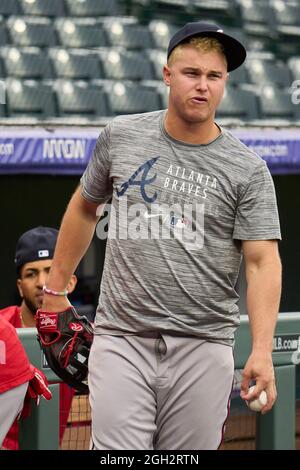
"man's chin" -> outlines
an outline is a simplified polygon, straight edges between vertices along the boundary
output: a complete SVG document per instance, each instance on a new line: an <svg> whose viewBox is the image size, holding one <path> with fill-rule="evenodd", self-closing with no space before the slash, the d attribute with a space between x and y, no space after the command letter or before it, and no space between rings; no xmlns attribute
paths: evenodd
<svg viewBox="0 0 300 470"><path fill-rule="evenodd" d="M33 302L26 302L26 304L28 308L31 312L33 316L36 314L37 310L41 308L42 306L42 300L31 303Z"/></svg>
<svg viewBox="0 0 300 470"><path fill-rule="evenodd" d="M203 109L202 111L198 110L187 110L187 111L184 115L184 119L186 122L195 123L202 123L208 121L211 117L210 113L206 112Z"/></svg>
<svg viewBox="0 0 300 470"><path fill-rule="evenodd" d="M190 115L186 117L186 122L189 122L191 124L201 124L207 122L209 119L209 117L207 116L196 114L198 115Z"/></svg>

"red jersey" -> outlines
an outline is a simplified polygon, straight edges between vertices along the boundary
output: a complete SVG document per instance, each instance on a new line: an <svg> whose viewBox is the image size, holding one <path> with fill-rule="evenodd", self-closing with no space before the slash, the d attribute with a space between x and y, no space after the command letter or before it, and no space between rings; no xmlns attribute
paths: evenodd
<svg viewBox="0 0 300 470"><path fill-rule="evenodd" d="M34 374L30 369L30 364L25 351L14 327L10 323L0 316L0 393L3 393L22 384L27 382L32 379Z"/></svg>
<svg viewBox="0 0 300 470"><path fill-rule="evenodd" d="M59 432L60 444L67 424L68 418L74 394L74 389L63 383L60 383L60 428ZM21 308L17 306L11 306L4 309L0 310L0 318L1 318L7 321L5 323L9 322L11 324L10 327L14 330L14 334L17 335L15 328L22 328L21 313ZM16 450L19 448L18 439L18 424L17 419L12 426L2 444L4 448L12 450ZM29 363L25 351L23 349L28 365L29 367ZM19 385L27 381L24 379L24 382L20 382ZM33 377L32 373L30 379ZM8 388L13 388L13 386ZM23 348L22 344L20 343L22 347Z"/></svg>
<svg viewBox="0 0 300 470"><path fill-rule="evenodd" d="M22 344L13 325L0 315L0 393L3 393L22 384L27 382L33 378L34 373L30 369L30 364ZM16 419L3 442L3 447L9 449L14 449L18 448L18 424Z"/></svg>
<svg viewBox="0 0 300 470"><path fill-rule="evenodd" d="M18 306L11 306L4 309L0 310L0 317L3 318L11 324L16 328L20 328L22 327L21 314L21 308Z"/></svg>

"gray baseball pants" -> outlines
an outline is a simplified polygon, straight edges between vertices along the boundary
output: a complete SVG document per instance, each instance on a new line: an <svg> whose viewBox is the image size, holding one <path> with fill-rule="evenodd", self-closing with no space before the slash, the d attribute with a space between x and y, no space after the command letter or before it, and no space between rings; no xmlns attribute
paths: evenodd
<svg viewBox="0 0 300 470"><path fill-rule="evenodd" d="M0 394L0 448L5 437L11 426L23 407L24 400L28 386L28 382L27 382L19 386L13 388L5 392Z"/></svg>
<svg viewBox="0 0 300 470"><path fill-rule="evenodd" d="M224 426L229 410L229 400L233 383L234 367L232 348L223 344L208 342L198 338L164 334L129 336L95 335L89 359L89 375L90 401L92 413L92 448L100 450L194 450L217 449L221 443Z"/></svg>

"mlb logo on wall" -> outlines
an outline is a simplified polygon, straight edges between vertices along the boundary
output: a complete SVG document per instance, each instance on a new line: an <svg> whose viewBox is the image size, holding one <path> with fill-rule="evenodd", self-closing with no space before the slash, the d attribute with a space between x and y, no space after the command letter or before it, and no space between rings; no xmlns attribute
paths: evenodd
<svg viewBox="0 0 300 470"><path fill-rule="evenodd" d="M47 250L39 250L38 253L38 257L41 258L49 257L49 251Z"/></svg>

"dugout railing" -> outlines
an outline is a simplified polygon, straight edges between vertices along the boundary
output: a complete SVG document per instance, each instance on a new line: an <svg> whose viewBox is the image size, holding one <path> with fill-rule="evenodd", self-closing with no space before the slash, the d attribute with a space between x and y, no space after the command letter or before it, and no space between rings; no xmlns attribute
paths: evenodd
<svg viewBox="0 0 300 470"><path fill-rule="evenodd" d="M276 403L271 411L263 416L259 412L256 415L255 449L260 450L290 450L295 449L296 413L296 376L297 366L300 361L300 312L280 313L274 339L273 359L275 368L278 397ZM37 367L42 369L48 378L53 396L51 401L41 400L38 407L33 404L31 415L20 423L20 434L19 439L20 449L34 450L59 449L59 379L47 365L42 352L36 339L36 328L24 328L17 331L31 362ZM236 369L242 369L247 359L251 349L251 342L248 319L247 315L241 315L241 324L237 332L234 352Z"/></svg>

